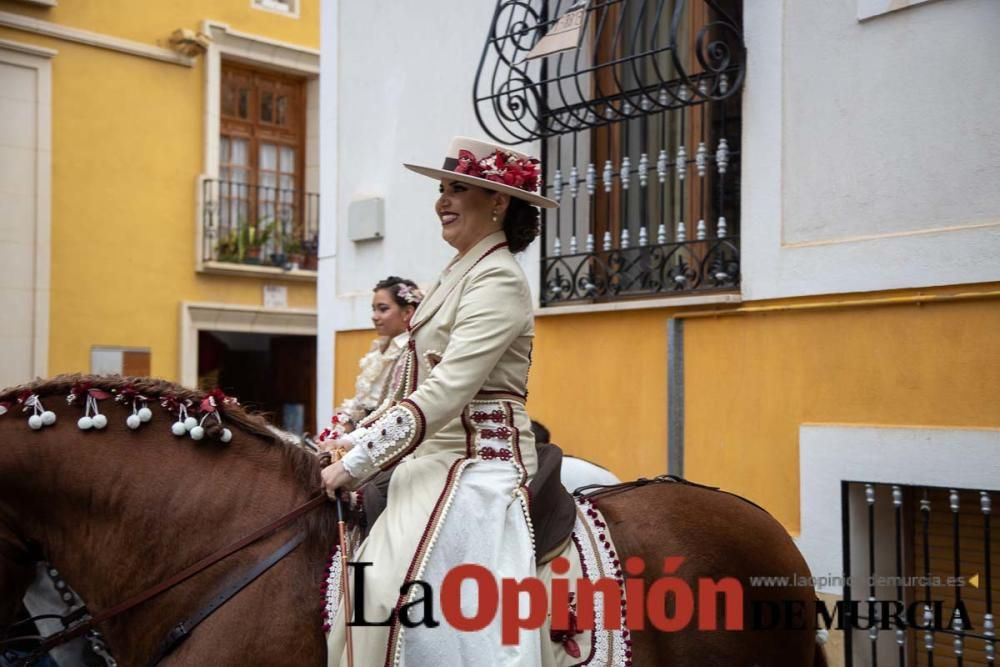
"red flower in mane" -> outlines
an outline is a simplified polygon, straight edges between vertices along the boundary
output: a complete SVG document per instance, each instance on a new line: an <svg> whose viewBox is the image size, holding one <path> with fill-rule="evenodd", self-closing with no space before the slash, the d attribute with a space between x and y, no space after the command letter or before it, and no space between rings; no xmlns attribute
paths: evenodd
<svg viewBox="0 0 1000 667"><path fill-rule="evenodd" d="M209 392L202 400L200 404L200 409L202 412L209 413L215 412L218 407L222 405L238 405L238 401L235 397L227 396L221 388L216 387Z"/></svg>
<svg viewBox="0 0 1000 667"><path fill-rule="evenodd" d="M72 404L77 400L87 395L91 387L91 382L78 382L73 385L67 398L67 403Z"/></svg>
<svg viewBox="0 0 1000 667"><path fill-rule="evenodd" d="M67 398L67 403L72 404L78 399L88 396L98 400L103 400L111 397L110 393L102 389L94 387L91 382L79 382L74 384Z"/></svg>
<svg viewBox="0 0 1000 667"><path fill-rule="evenodd" d="M192 403L189 399L179 399L178 397L168 394L164 394L160 399L161 406L173 414L179 413L180 408L182 405L186 408L191 407Z"/></svg>
<svg viewBox="0 0 1000 667"><path fill-rule="evenodd" d="M138 389L133 384L129 383L123 388L111 391L116 394L115 399L118 402L126 402L134 400L138 400L145 401L150 400L145 395L140 394Z"/></svg>

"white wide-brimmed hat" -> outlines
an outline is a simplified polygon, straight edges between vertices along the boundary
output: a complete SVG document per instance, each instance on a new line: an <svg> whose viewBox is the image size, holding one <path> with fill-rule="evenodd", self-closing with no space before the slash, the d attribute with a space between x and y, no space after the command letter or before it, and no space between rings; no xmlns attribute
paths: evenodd
<svg viewBox="0 0 1000 667"><path fill-rule="evenodd" d="M454 137L451 142L442 167L438 168L407 164L403 164L406 168L423 175L437 179L446 179L467 183L510 195L534 205L549 208L558 207L559 203L538 193L541 189L541 166L538 160L502 145L464 137Z"/></svg>

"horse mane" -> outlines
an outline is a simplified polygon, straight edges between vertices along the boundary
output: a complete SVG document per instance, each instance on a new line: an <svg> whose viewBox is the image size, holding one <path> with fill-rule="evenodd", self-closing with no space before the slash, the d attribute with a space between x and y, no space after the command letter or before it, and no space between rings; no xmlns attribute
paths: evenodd
<svg viewBox="0 0 1000 667"><path fill-rule="evenodd" d="M161 398L172 397L181 401L189 400L196 406L207 396L208 392L187 388L175 383L156 378L113 375L64 374L48 379L40 379L0 391L0 403L6 402L13 403L27 391L42 398L54 395L65 397L76 384L85 383L96 389L112 392L131 387L150 400L158 403ZM314 455L290 444L280 437L263 416L249 412L236 402L216 405L217 411L230 423L242 430L262 438L269 444L279 448L294 472L296 479L307 489L315 486L318 461Z"/></svg>

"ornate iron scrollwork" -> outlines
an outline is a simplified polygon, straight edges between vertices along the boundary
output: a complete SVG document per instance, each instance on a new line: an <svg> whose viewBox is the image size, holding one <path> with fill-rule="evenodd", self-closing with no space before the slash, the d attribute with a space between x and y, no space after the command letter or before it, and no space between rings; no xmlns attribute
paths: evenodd
<svg viewBox="0 0 1000 667"><path fill-rule="evenodd" d="M739 25L713 0L498 0L475 80L474 105L481 127L500 143L516 144L597 127L634 118L729 98L741 87L745 74L745 47ZM584 7L578 48L530 60L524 58L567 11ZM694 32L684 19L688 2L707 5L709 19Z"/></svg>
<svg viewBox="0 0 1000 667"><path fill-rule="evenodd" d="M738 288L740 277L738 241L735 237L708 241L700 240L670 243L605 252L581 253L543 259L542 301L546 306L577 301L623 297L657 296L681 292L700 292Z"/></svg>

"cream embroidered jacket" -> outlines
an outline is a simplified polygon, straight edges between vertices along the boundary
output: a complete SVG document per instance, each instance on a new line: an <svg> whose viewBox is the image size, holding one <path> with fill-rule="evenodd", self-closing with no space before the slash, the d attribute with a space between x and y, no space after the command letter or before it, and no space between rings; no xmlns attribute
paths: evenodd
<svg viewBox="0 0 1000 667"><path fill-rule="evenodd" d="M453 425L476 394L525 396L534 328L531 297L526 278L507 246L502 232L488 236L450 266L413 315L409 345L401 372L398 366L393 395L347 437L354 445L343 460L349 474L360 481L396 463L427 439L439 438L442 431L454 433Z"/></svg>

